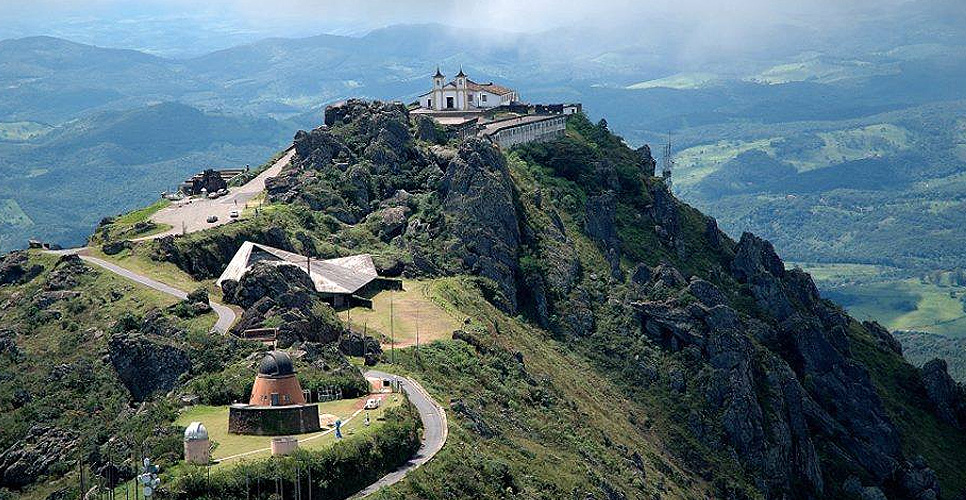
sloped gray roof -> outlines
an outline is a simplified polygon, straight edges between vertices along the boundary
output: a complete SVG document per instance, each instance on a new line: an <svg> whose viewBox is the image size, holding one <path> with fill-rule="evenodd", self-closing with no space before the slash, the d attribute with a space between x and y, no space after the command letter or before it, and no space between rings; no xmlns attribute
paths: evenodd
<svg viewBox="0 0 966 500"><path fill-rule="evenodd" d="M354 293L378 277L371 255L363 254L327 260L314 260L302 255L268 246L246 241L241 246L216 282L219 287L227 279L239 281L244 274L254 263L263 260L272 260L297 266L308 273L319 293L350 294Z"/></svg>

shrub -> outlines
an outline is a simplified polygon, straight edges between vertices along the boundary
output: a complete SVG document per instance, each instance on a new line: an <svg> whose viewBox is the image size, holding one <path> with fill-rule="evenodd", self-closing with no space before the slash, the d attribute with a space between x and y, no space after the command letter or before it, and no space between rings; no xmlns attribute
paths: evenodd
<svg viewBox="0 0 966 500"><path fill-rule="evenodd" d="M211 474L210 480L204 467L191 467L174 482L163 498L193 499L271 499L277 484L285 492L295 491L297 481L304 495L308 496L307 488L311 487L311 498L347 498L407 461L420 446L421 425L416 408L407 402L404 406L389 410L386 415L386 422L377 432L350 438L319 451L300 450L292 456L279 457L243 463L231 469Z"/></svg>

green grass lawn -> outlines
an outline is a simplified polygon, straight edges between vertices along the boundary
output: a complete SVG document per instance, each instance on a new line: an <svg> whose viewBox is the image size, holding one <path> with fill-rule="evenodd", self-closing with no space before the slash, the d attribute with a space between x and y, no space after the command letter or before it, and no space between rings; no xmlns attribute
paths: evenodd
<svg viewBox="0 0 966 500"><path fill-rule="evenodd" d="M15 199L0 199L0 224L4 224L16 226L27 226L34 223L22 209Z"/></svg>
<svg viewBox="0 0 966 500"><path fill-rule="evenodd" d="M924 281L916 277L901 276L895 268L849 264L799 264L803 269L811 274L825 296L839 302L856 318L876 320L891 330L913 330L940 334L952 337L966 337L966 315L961 299L966 293L966 287L952 285L943 280L938 284Z"/></svg>
<svg viewBox="0 0 966 500"><path fill-rule="evenodd" d="M396 347L415 345L417 325L418 325L420 343L425 344L439 339L450 338L453 331L461 327L461 322L453 309L437 293L438 280L428 281L417 281L405 280L403 286L403 291L383 291L373 296L373 308L354 307L348 313L353 329L366 332L380 339L386 349L390 345L390 302L392 302L392 326ZM343 310L338 316L345 321L347 316Z"/></svg>
<svg viewBox="0 0 966 500"><path fill-rule="evenodd" d="M221 291L215 284L215 279L198 281L172 263L152 260L147 254L144 243L136 244L134 249L126 249L115 255L105 255L100 248L94 247L89 250L90 255L118 265L124 268L188 292L192 291L200 287L205 287L213 298L221 298Z"/></svg>
<svg viewBox="0 0 966 500"><path fill-rule="evenodd" d="M211 457L215 460L227 460L216 464L215 468L229 467L246 460L270 457L271 436L252 436L228 434L228 418L229 408L225 406L192 406L184 409L175 422L175 425L185 427L192 422L198 421L203 423L207 429L212 443L218 443ZM319 415L332 414L343 420L342 431L344 436L348 436L376 431L380 425L383 416L388 408L399 405L402 401L402 395L392 394L384 402L380 408L369 411L371 424L367 427L364 422L364 411L353 418L351 417L368 397L319 403ZM321 432L299 435L300 447L304 449L317 450L328 446L335 442L335 434L324 427Z"/></svg>
<svg viewBox="0 0 966 500"><path fill-rule="evenodd" d="M145 230L135 231L134 226L139 223L148 222L153 215L171 204L170 200L159 200L152 204L118 216L107 228L108 233L107 240L131 239L149 236L169 230L172 226L165 224L155 224L155 227ZM99 243L105 237L102 231L96 231L92 236L92 242Z"/></svg>

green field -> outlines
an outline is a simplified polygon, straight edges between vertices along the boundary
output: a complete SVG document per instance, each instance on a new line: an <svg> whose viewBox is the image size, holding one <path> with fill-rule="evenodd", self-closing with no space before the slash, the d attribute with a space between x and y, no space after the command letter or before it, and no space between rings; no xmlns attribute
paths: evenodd
<svg viewBox="0 0 966 500"><path fill-rule="evenodd" d="M271 437L228 434L228 406L194 406L184 409L175 422L175 425L185 427L192 422L202 422L208 431L212 443L216 446L212 454L212 459L219 462L214 468L227 467L250 459L265 458L270 456ZM364 412L356 413L367 398L351 399L319 403L319 415L331 414L341 419L343 435L347 437L353 435L377 430L383 416L388 408L398 406L402 401L402 395L391 394L380 408L370 411L370 427L364 424ZM335 437L330 428L324 427L322 431L298 436L301 448L315 450L327 447L335 442Z"/></svg>
<svg viewBox="0 0 966 500"><path fill-rule="evenodd" d="M913 142L913 134L906 129L887 122L865 126L817 132L812 135L817 143L816 147L809 147L794 153L779 154L779 148L785 137L773 137L754 140L725 140L690 147L679 152L675 155L677 163L673 181L680 186L692 186L743 153L754 150L760 150L793 166L800 172L818 169L845 162L890 155L909 149Z"/></svg>
<svg viewBox="0 0 966 500"><path fill-rule="evenodd" d="M402 291L381 291L372 298L373 308L354 307L350 310L348 315L354 330L363 331L379 339L385 349L390 348L390 303L392 303L392 334L397 348L415 345L418 326L420 344L426 344L435 340L451 338L452 332L461 326L456 313L439 296L437 290L438 281L415 281L405 280ZM341 312L340 316L344 321L347 315Z"/></svg>
<svg viewBox="0 0 966 500"><path fill-rule="evenodd" d="M966 314L963 301L966 296L966 287L952 284L946 275L939 274L937 279L926 279L904 276L892 267L848 264L800 264L802 268L811 274L824 295L843 305L856 318L864 320L876 320L891 330L911 330L940 334L955 338L966 338Z"/></svg>
<svg viewBox="0 0 966 500"><path fill-rule="evenodd" d="M633 84L627 87L627 89L638 90L657 88L684 89L696 89L701 88L720 80L719 76L712 73L702 73L680 73L663 78L645 81Z"/></svg>
<svg viewBox="0 0 966 500"><path fill-rule="evenodd" d="M25 226L33 224L33 222L16 201L12 199L0 199L0 225Z"/></svg>
<svg viewBox="0 0 966 500"><path fill-rule="evenodd" d="M26 141L43 135L52 129L52 127L40 123L25 121L19 122L0 122L0 141L11 141L15 142Z"/></svg>
<svg viewBox="0 0 966 500"><path fill-rule="evenodd" d="M675 184L679 186L687 186L695 184L718 169L722 165L732 160L742 153L757 149L773 154L772 144L779 139L773 138L753 141L723 141L695 146L681 151L675 155L677 163L673 179Z"/></svg>

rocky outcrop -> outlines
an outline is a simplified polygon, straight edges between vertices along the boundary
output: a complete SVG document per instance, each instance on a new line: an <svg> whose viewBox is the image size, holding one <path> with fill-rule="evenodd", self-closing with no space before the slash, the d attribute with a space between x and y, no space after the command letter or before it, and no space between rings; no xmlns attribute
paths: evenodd
<svg viewBox="0 0 966 500"><path fill-rule="evenodd" d="M210 231L200 234L191 240L180 239L169 235L156 240L152 260L171 262L197 279L205 279L217 277L222 273L232 257L245 241L252 241L289 251L297 251L290 236L280 226L251 224L244 221L231 225L231 231Z"/></svg>
<svg viewBox="0 0 966 500"><path fill-rule="evenodd" d="M27 432L23 439L16 442L0 454L0 487L18 489L34 483L41 477L49 473L55 465L61 465L73 455L77 448L77 437L72 433L61 428L39 425L34 425Z"/></svg>
<svg viewBox="0 0 966 500"><path fill-rule="evenodd" d="M686 391L701 396L711 413L695 413L691 427L708 446L719 447L724 444L732 447L743 462L756 471L768 498L780 498L788 495L798 487L805 487L811 496L819 497L825 489L814 438L810 433L808 411L817 406L798 382L792 370L780 359L762 352L747 338L747 333L760 331L765 325L744 320L732 309L723 305L707 306L694 303L687 306L679 306L673 302L640 302L635 305L643 332L666 349L674 352L693 349L707 366L699 380L688 382L683 373L679 373L680 380L672 384L680 392ZM725 443L718 442L716 435L701 429L711 429L719 424L724 432ZM764 357L766 367L760 364Z"/></svg>
<svg viewBox="0 0 966 500"><path fill-rule="evenodd" d="M134 244L128 240L121 240L119 241L112 241L105 243L101 246L101 250L107 255L115 255L120 253L125 250L132 249Z"/></svg>
<svg viewBox="0 0 966 500"><path fill-rule="evenodd" d="M654 176L657 163L652 154L651 148L647 143L638 148L636 151L640 157L640 167L643 174L649 176Z"/></svg>
<svg viewBox="0 0 966 500"><path fill-rule="evenodd" d="M167 393L174 388L182 374L187 373L191 367L190 359L185 349L174 341L155 335L136 332L125 332L112 335L107 346L109 359L123 385L128 389L134 401L145 401L157 394Z"/></svg>
<svg viewBox="0 0 966 500"><path fill-rule="evenodd" d="M31 281L44 270L43 266L32 264L29 260L27 253L23 252L12 252L0 258L0 285L19 284L25 283Z"/></svg>
<svg viewBox="0 0 966 500"><path fill-rule="evenodd" d="M966 429L966 387L954 381L947 371L947 364L945 360L936 358L926 363L921 368L921 378L927 394L937 416L943 421L960 429Z"/></svg>
<svg viewBox="0 0 966 500"><path fill-rule="evenodd" d="M874 321L864 321L862 324L866 329L876 340L877 345L881 348L892 352L901 356L903 353L901 344L885 327Z"/></svg>
<svg viewBox="0 0 966 500"><path fill-rule="evenodd" d="M240 281L236 282L229 280L223 284L223 289L225 301L248 309L263 298L281 297L288 294L301 296L305 301L309 300L308 295L314 292L314 284L305 271L297 266L291 264L263 261L255 264L243 275Z"/></svg>
<svg viewBox="0 0 966 500"><path fill-rule="evenodd" d="M222 285L226 301L245 308L245 312L231 331L237 334L253 328L278 327L277 341L280 347L287 347L296 342L313 342L332 343L345 333L345 327L335 316L334 311L315 294L314 285L305 272L293 265L258 262L238 282L228 281Z"/></svg>
<svg viewBox="0 0 966 500"><path fill-rule="evenodd" d="M212 310L207 290L202 286L187 295L186 299L169 307L169 311L176 316L183 318L193 318L207 313Z"/></svg>
<svg viewBox="0 0 966 500"><path fill-rule="evenodd" d="M516 311L516 282L521 234L518 219L515 189L504 157L495 147L481 140L471 139L461 145L458 155L448 166L440 188L444 209L451 219L448 228L455 240L450 254L460 260L463 268L468 272L488 278L496 282L503 294L510 311Z"/></svg>
<svg viewBox="0 0 966 500"><path fill-rule="evenodd" d="M47 309L56 303L69 300L81 296L80 292L65 290L60 290L56 291L48 291L42 292L36 295L33 300L33 303L37 308L42 310Z"/></svg>
<svg viewBox="0 0 966 500"><path fill-rule="evenodd" d="M49 274L46 282L44 286L46 290L68 290L72 289L78 285L80 277L90 272L90 268L86 265L80 257L74 254L62 256L58 261L54 268Z"/></svg>
<svg viewBox="0 0 966 500"><path fill-rule="evenodd" d="M624 279L620 268L621 244L617 231L616 216L617 200L614 192L609 191L600 195L588 197L585 209L586 220L584 229L587 235L601 246L610 267L612 276L616 279Z"/></svg>
<svg viewBox="0 0 966 500"><path fill-rule="evenodd" d="M213 169L206 169L199 175L194 178L190 181L190 186L186 188L189 195L196 195L206 193L214 193L220 190L229 188L227 182L221 175L221 174Z"/></svg>
<svg viewBox="0 0 966 500"><path fill-rule="evenodd" d="M681 218L677 202L671 193L662 184L655 184L650 187L650 194L653 200L649 213L655 224L655 231L663 243L674 250L680 258L685 255L685 247L682 232Z"/></svg>

